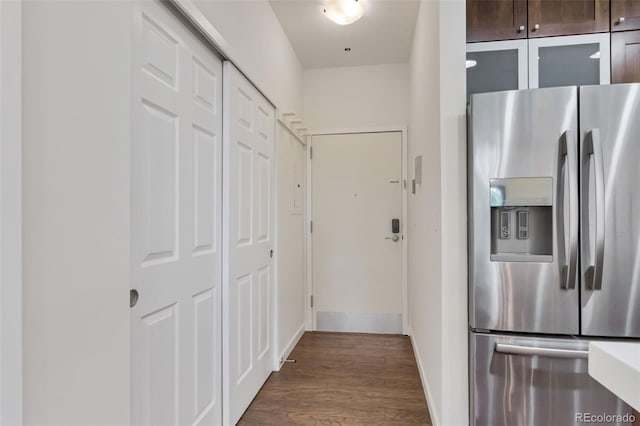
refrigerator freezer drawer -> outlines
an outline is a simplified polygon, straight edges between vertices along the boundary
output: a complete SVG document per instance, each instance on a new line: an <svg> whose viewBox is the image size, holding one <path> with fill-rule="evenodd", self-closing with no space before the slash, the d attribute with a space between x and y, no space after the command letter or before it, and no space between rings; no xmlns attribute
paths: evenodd
<svg viewBox="0 0 640 426"><path fill-rule="evenodd" d="M588 341L582 340L521 337L470 333L471 366L471 424L476 425L507 425L511 426L548 425L565 425L586 423L587 416L599 415L620 416L618 424L631 424L623 422L634 413L631 408L588 375Z"/></svg>

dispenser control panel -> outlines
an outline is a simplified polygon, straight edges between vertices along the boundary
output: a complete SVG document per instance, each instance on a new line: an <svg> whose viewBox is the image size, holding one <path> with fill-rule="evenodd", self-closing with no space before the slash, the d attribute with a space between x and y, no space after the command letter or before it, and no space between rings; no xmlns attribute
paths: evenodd
<svg viewBox="0 0 640 426"><path fill-rule="evenodd" d="M508 211L500 211L500 239L509 239L511 236L511 212L507 210Z"/></svg>
<svg viewBox="0 0 640 426"><path fill-rule="evenodd" d="M553 227L552 178L513 178L491 179L490 185L491 209L491 260L503 262L552 262L553 238Z"/></svg>
<svg viewBox="0 0 640 426"><path fill-rule="evenodd" d="M517 211L518 219L518 239L529 239L529 215L528 211Z"/></svg>

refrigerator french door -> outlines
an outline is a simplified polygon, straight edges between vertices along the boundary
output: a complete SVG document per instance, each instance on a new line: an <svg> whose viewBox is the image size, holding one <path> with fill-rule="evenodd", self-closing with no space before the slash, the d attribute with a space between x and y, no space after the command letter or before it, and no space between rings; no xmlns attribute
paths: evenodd
<svg viewBox="0 0 640 426"><path fill-rule="evenodd" d="M469 185L470 233L469 249L470 283L469 287L470 327L475 329L535 333L579 334L579 290L577 286L577 250L578 229L577 160L577 140L578 118L577 87L513 91L472 95L469 119Z"/></svg>
<svg viewBox="0 0 640 426"><path fill-rule="evenodd" d="M640 84L580 87L580 141L581 259L581 334L589 336L640 338Z"/></svg>
<svg viewBox="0 0 640 426"><path fill-rule="evenodd" d="M587 374L588 339L640 338L640 85L622 85L555 88L473 95L469 112L469 303L472 424L484 425L579 424L577 414L585 412L625 416L633 410Z"/></svg>

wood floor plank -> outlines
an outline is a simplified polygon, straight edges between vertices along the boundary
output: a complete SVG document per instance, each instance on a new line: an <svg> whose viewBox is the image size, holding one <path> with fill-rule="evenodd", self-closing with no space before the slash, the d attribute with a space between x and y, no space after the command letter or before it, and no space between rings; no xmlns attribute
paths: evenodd
<svg viewBox="0 0 640 426"><path fill-rule="evenodd" d="M240 425L272 425L276 424L313 425L405 425L430 424L430 418L410 340L406 336L345 333L306 332L289 357L298 361L285 364L280 372L271 375L239 422Z"/></svg>

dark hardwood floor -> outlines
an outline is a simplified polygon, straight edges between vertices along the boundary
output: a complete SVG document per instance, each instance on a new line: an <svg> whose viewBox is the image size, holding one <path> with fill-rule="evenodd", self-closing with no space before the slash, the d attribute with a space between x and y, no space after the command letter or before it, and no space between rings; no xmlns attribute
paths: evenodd
<svg viewBox="0 0 640 426"><path fill-rule="evenodd" d="M240 425L281 425L285 424L318 425L360 424L365 425L430 425L430 419L409 337L393 335L306 332L289 357L298 361L285 364L279 373L272 374L238 423Z"/></svg>

